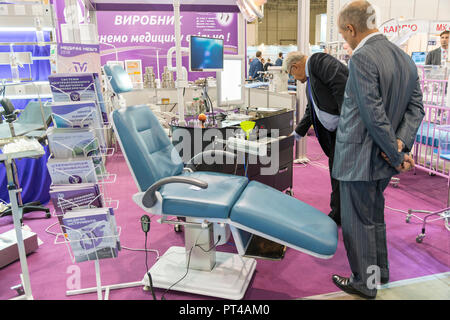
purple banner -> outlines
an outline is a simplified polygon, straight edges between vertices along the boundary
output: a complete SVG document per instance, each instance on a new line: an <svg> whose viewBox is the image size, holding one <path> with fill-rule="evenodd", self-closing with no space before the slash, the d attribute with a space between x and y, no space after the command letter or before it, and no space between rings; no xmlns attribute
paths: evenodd
<svg viewBox="0 0 450 320"><path fill-rule="evenodd" d="M130 12L98 11L97 16L102 66L108 61L116 60L116 55L120 61L141 59L144 73L145 67L152 66L157 79L159 70L160 79L167 62L167 51L175 45L174 17L173 12L162 11L158 12ZM181 46L189 49L189 39L191 35L197 35L224 39L224 54L238 54L238 17L236 13L181 12ZM200 77L215 76L215 73L188 72L188 80L193 81ZM187 54L182 55L183 66L189 71L189 62ZM172 67L176 66L174 53L172 60Z"/></svg>

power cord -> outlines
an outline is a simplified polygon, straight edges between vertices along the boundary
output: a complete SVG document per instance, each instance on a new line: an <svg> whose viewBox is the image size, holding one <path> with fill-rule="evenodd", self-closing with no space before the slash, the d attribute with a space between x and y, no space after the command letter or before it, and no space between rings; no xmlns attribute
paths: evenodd
<svg viewBox="0 0 450 320"><path fill-rule="evenodd" d="M142 229L145 234L145 242L144 246L145 252L145 259L146 273L148 277L153 300L156 300L155 292L154 291L152 279L148 266L148 258L147 243L147 239L148 233L150 230L150 223L151 221L149 216L147 215L143 215L140 220Z"/></svg>
<svg viewBox="0 0 450 320"><path fill-rule="evenodd" d="M218 239L217 241L210 249L206 250L204 249L199 245L197 243L200 236L204 230L202 230L197 237L197 238L194 244L189 251L188 259L187 264L186 273L177 281L168 288L163 294L161 298L161 300L166 300L165 297L166 293L171 290L171 288L182 281L187 275L189 271L189 268L192 251L195 248L193 247L198 247L203 251L206 253L207 253L216 248L221 239L221 235L218 235Z"/></svg>

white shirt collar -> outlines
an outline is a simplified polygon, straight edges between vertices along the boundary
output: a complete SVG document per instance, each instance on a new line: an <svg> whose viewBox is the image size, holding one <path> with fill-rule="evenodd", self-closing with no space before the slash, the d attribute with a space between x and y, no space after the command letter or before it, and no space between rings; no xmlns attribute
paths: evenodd
<svg viewBox="0 0 450 320"><path fill-rule="evenodd" d="M358 49L359 49L364 46L367 41L371 38L377 35L379 35L382 33L380 32L374 32L376 33L372 33L365 37L358 45L353 51L354 54Z"/></svg>
<svg viewBox="0 0 450 320"><path fill-rule="evenodd" d="M308 62L310 57L308 55L308 57L305 64L305 74L308 79L309 77Z"/></svg>

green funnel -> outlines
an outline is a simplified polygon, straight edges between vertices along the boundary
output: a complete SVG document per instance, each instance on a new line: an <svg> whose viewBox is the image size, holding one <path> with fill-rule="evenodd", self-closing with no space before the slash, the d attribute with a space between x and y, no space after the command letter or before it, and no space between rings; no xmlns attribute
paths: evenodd
<svg viewBox="0 0 450 320"><path fill-rule="evenodd" d="M251 131L252 131L255 126L256 123L252 121L242 121L240 124L240 125L242 129L246 134L247 141L249 139L249 135Z"/></svg>

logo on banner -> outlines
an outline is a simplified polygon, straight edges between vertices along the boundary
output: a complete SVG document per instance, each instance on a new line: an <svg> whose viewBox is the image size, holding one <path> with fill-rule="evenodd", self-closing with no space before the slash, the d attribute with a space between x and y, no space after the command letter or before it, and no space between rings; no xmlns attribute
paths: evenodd
<svg viewBox="0 0 450 320"><path fill-rule="evenodd" d="M88 64L87 62L82 63L80 62L73 62L74 68L75 68L75 72L87 72Z"/></svg>
<svg viewBox="0 0 450 320"><path fill-rule="evenodd" d="M219 24L223 26L229 26L233 21L233 14L231 13L217 13L216 16L216 18Z"/></svg>

